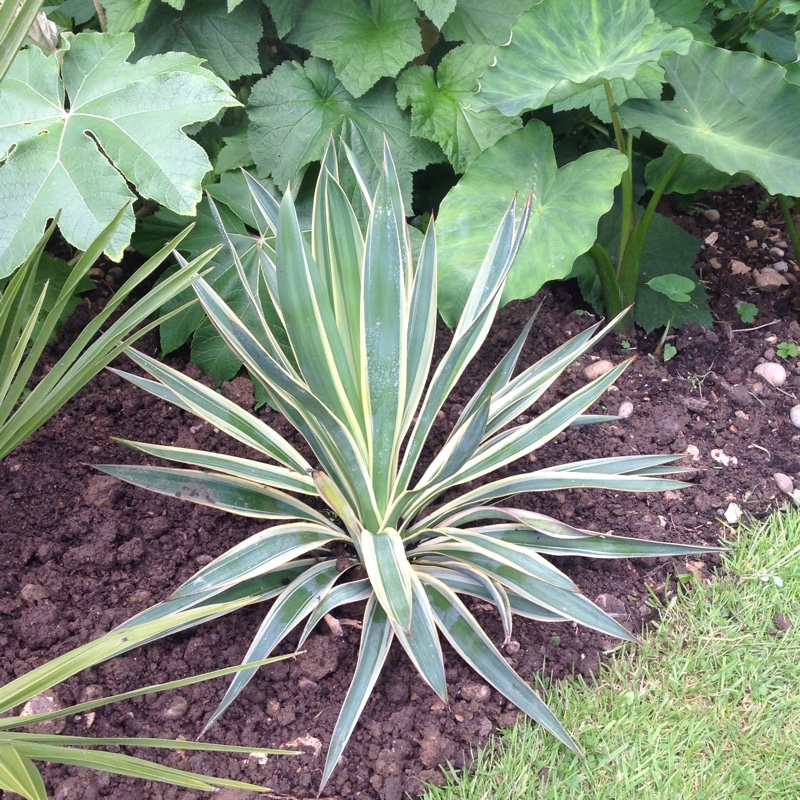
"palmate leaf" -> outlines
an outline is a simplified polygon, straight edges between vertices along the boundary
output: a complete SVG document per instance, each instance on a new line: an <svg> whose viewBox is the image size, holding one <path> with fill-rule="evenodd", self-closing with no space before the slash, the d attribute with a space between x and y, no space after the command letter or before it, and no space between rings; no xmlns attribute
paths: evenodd
<svg viewBox="0 0 800 800"><path fill-rule="evenodd" d="M446 54L438 66L436 75L430 66L409 66L399 77L397 83L397 99L401 108L411 107L411 133L433 140L441 146L457 173L463 173L476 156L522 125L520 118L507 116L492 108L474 109L470 106L474 93L478 87L478 78L494 57L494 50L491 46L463 45Z"/></svg>
<svg viewBox="0 0 800 800"><path fill-rule="evenodd" d="M655 18L649 0L619 0L613 3L599 3L592 0L544 0L521 16L513 26L511 42L499 50L495 64L481 77L481 88L475 104L494 106L509 116L561 101L613 79L634 80L642 64L658 62L664 54L686 53L692 40L691 33L682 29L675 29Z"/></svg>
<svg viewBox="0 0 800 800"><path fill-rule="evenodd" d="M60 228L67 241L84 251L125 203L134 197L128 188L128 181L142 194L183 215L192 215L201 197L200 181L211 166L203 150L182 132L183 126L212 118L221 109L239 104L222 81L200 65L199 59L180 53L160 55L132 64L125 62L133 47L133 36L84 33L70 38L62 59L48 58L35 47L22 52L4 80L0 94L0 154L14 146L0 172L0 278L13 271L30 251L53 210L61 206ZM106 252L118 261L133 229L133 212L131 208Z"/></svg>
<svg viewBox="0 0 800 800"><path fill-rule="evenodd" d="M137 43L133 56L137 60L145 56L173 51L185 52L206 60L215 73L229 82L243 76L262 72L258 56L258 47L263 31L258 0L244 0L232 11L228 10L225 0L204 0L201 8L192 2L181 10L161 2L152 3L136 31Z"/></svg>
<svg viewBox="0 0 800 800"><path fill-rule="evenodd" d="M253 88L248 107L250 120L249 145L259 171L271 175L282 189L291 182L297 183L302 171L308 164L321 158L332 135L342 136L347 144L360 150L361 165L372 185L376 185L383 160L384 136L388 139L399 174L405 205L410 206L411 173L443 158L437 146L411 134L411 119L398 108L393 87L388 82L380 83L361 97L355 98L336 77L332 65L318 58L310 58L303 64L282 63Z"/></svg>
<svg viewBox="0 0 800 800"><path fill-rule="evenodd" d="M678 58L666 58L663 62L669 83L675 88L675 100L663 102L631 100L620 111L624 126L641 128L685 153L702 157L718 170L731 174L743 172L762 183L771 194L796 195L800 189L800 132L796 123L800 112L800 87L786 81L784 68L745 52L733 52L694 42L688 55Z"/></svg>
<svg viewBox="0 0 800 800"><path fill-rule="evenodd" d="M452 14L455 9L457 4L456 0L414 0L419 9L424 12L437 28L441 29L448 17Z"/></svg>
<svg viewBox="0 0 800 800"><path fill-rule="evenodd" d="M338 78L353 97L358 98L371 88L383 77L395 77L407 63L423 53L420 30L416 21L419 12L412 0L383 0L378 6L366 0L312 0L289 34L289 40L309 50L313 56L331 61Z"/></svg>
<svg viewBox="0 0 800 800"><path fill-rule="evenodd" d="M508 197L518 193L522 196L533 195L529 227L518 258L506 282L502 303L532 296L547 281L567 276L576 258L589 249L595 240L598 220L613 204L613 191L628 163L619 152L609 149L591 152L558 170L552 147L552 132L543 122L533 120L523 129L507 136L476 158L464 176L443 201L438 221L439 257L439 309L450 327L458 320L467 293L494 232L495 222L507 205Z"/></svg>

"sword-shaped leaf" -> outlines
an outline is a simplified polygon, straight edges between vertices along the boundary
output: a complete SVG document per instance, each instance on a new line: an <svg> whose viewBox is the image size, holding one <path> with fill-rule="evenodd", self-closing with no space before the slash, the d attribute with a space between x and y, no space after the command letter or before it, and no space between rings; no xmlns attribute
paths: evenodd
<svg viewBox="0 0 800 800"><path fill-rule="evenodd" d="M573 751L580 755L580 751L561 724L539 697L508 664L458 597L444 584L429 576L421 576L440 630L463 659L486 681Z"/></svg>
<svg viewBox="0 0 800 800"><path fill-rule="evenodd" d="M325 525L331 524L325 516L290 495L276 489L271 489L257 483L227 475L187 469L141 466L96 465L97 469L134 485L163 494L243 516L261 519L301 519Z"/></svg>
<svg viewBox="0 0 800 800"><path fill-rule="evenodd" d="M374 533L364 530L359 537L363 563L376 595L393 625L405 631L410 631L412 612L412 571L400 536L394 529L387 529L379 533Z"/></svg>
<svg viewBox="0 0 800 800"><path fill-rule="evenodd" d="M324 561L308 569L288 586L273 604L255 635L254 639L243 660L243 664L262 660L267 657L286 635L304 619L318 603L320 596L327 592L340 575L335 561ZM236 674L215 711L204 727L203 734L215 722L244 688L259 668L255 666L249 669L244 669Z"/></svg>
<svg viewBox="0 0 800 800"><path fill-rule="evenodd" d="M374 596L368 602L365 612L361 640L356 668L332 735L320 788L326 784L344 749L381 672L394 636L392 627L381 605Z"/></svg>

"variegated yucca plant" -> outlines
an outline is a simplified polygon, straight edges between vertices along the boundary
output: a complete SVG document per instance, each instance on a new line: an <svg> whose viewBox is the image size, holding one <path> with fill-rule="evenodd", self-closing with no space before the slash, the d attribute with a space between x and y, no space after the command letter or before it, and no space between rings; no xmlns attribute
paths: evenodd
<svg viewBox="0 0 800 800"><path fill-rule="evenodd" d="M629 491L663 491L684 485L665 477L675 456L637 456L581 461L491 480L489 474L531 453L572 424L602 421L582 414L620 376L628 361L522 424L511 426L569 366L613 326L593 326L513 376L530 323L467 406L434 458L425 446L439 411L487 336L527 223L528 205L517 220L514 202L500 223L447 352L430 375L437 319L436 238L431 222L415 264L397 176L387 147L375 191L349 151L346 155L369 219L363 231L340 180L335 146L328 147L317 183L310 234L301 229L290 192L279 202L248 176L253 203L274 235L274 250L264 242L258 274L250 274L239 264L240 278L261 324L249 330L203 279L194 286L206 313L229 346L313 450L312 462L266 423L188 377L138 352L129 354L153 379L120 373L139 386L198 416L256 451L253 460L177 447L125 442L139 450L189 467L101 466L105 472L157 492L277 524L266 527L206 565L164 601L133 620L147 621L213 601L274 599L245 657L245 663L265 657L304 620L299 646L325 616L334 627L337 607L365 600L358 664L333 733L322 780L326 784L378 679L393 640L398 640L422 677L442 699L448 698L440 635L491 685L577 753L576 745L537 694L510 667L461 598L465 595L496 606L508 640L515 614L546 622L574 621L625 640L631 634L588 599L544 556L641 557L700 552L701 548L635 540L578 529L541 514L506 506L500 501L519 494L577 487ZM208 725L218 718L253 676L255 668L238 672ZM267 296L281 324L264 314ZM457 486L478 481L479 486L457 495ZM343 546L353 559L341 559Z"/></svg>

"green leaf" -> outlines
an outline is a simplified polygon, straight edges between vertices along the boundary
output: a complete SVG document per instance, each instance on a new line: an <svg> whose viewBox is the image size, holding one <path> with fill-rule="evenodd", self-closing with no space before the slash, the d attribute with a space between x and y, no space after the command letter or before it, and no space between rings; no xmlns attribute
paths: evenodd
<svg viewBox="0 0 800 800"><path fill-rule="evenodd" d="M320 789L326 784L346 745L381 672L393 639L392 629L382 605L373 596L368 602L365 611L357 664L331 738Z"/></svg>
<svg viewBox="0 0 800 800"><path fill-rule="evenodd" d="M415 0L417 6L437 28L441 29L445 22L455 9L457 4L456 0Z"/></svg>
<svg viewBox="0 0 800 800"><path fill-rule="evenodd" d="M798 26L798 21L797 17L784 14L779 14L767 22L767 24L754 31L747 31L741 36L742 41L752 53L765 57L772 61L785 65L795 62L798 56L795 39Z"/></svg>
<svg viewBox="0 0 800 800"><path fill-rule="evenodd" d="M318 563L306 570L286 587L272 605L259 628L243 660L243 664L259 661L268 656L281 641L312 611L338 578L340 574L335 559ZM203 733L215 722L244 688L258 669L257 665L236 673L218 706L204 728Z"/></svg>
<svg viewBox="0 0 800 800"><path fill-rule="evenodd" d="M537 0L508 0L502 4L488 3L484 0L458 0L455 10L448 18L442 29L442 34L447 41L461 41L477 44L503 45L508 43L511 33L511 27L520 15L531 7Z"/></svg>
<svg viewBox="0 0 800 800"><path fill-rule="evenodd" d="M276 25L277 33L280 38L285 38L307 7L309 0L264 0Z"/></svg>
<svg viewBox="0 0 800 800"><path fill-rule="evenodd" d="M695 288L696 284L694 280L672 273L667 273L656 277L648 281L647 284L653 290L666 296L672 301L676 303L685 303L690 301L690 293Z"/></svg>
<svg viewBox="0 0 800 800"><path fill-rule="evenodd" d="M248 110L251 119L249 145L259 171L272 176L279 187L285 188L290 181L296 184L303 168L321 158L332 134L352 147L359 145L361 164L373 186L377 184L383 157L384 136L388 140L399 173L405 204L410 207L412 173L441 158L436 145L411 135L409 117L398 108L393 87L389 82L381 83L358 100L336 79L332 66L323 60L311 58L303 65L292 62L281 64L266 78L256 84L251 95Z"/></svg>
<svg viewBox="0 0 800 800"><path fill-rule="evenodd" d="M238 104L221 80L200 66L198 58L176 53L158 56L133 64L124 61L133 48L133 36L84 33L70 38L59 76L59 61L34 48L22 52L4 81L0 101L0 154L14 146L0 172L0 278L15 269L33 247L45 223L61 205L60 230L68 241L84 251L125 203L133 197L126 184L130 182L142 194L183 215L193 215L201 197L200 180L211 167L204 151L181 131L185 125L213 117L220 109ZM119 260L133 228L133 212L130 208L107 253Z"/></svg>
<svg viewBox="0 0 800 800"><path fill-rule="evenodd" d="M509 135L479 156L442 203L437 228L440 249L439 266L439 308L445 321L452 326L457 319L493 234L496 222L512 196L534 194L529 226L516 264L510 272L502 298L503 303L532 296L545 282L567 276L575 259L595 242L598 219L613 205L613 191L627 165L627 160L617 151L607 149L587 154L558 170L552 147L552 132L543 122L532 120L524 129Z"/></svg>
<svg viewBox="0 0 800 800"><path fill-rule="evenodd" d="M509 115L551 104L615 79L634 80L642 64L657 62L665 54L687 52L692 36L687 30L675 29L655 18L648 0L620 0L614 3L600 3L593 0L560 0L540 3L521 16L514 26L511 43L498 51L495 65L484 74L476 101L484 105L492 105Z"/></svg>
<svg viewBox="0 0 800 800"><path fill-rule="evenodd" d="M43 780L30 758L21 755L13 743L0 743L0 788L21 795L29 800L47 800L47 795Z"/></svg>
<svg viewBox="0 0 800 800"><path fill-rule="evenodd" d="M113 34L117 34L131 31L133 27L143 20L151 4L151 0L104 0L102 6L106 14L107 32Z"/></svg>
<svg viewBox="0 0 800 800"><path fill-rule="evenodd" d="M258 0L245 0L232 11L228 12L225 0L204 0L201 10L194 3L180 11L160 2L154 3L136 31L137 45L133 54L134 61L144 56L173 51L185 52L206 60L215 73L229 82L243 76L261 72L258 55L258 45L263 33Z"/></svg>
<svg viewBox="0 0 800 800"><path fill-rule="evenodd" d="M312 0L290 33L289 40L309 50L313 56L332 61L337 77L352 96L358 98L371 88L383 77L395 77L407 63L423 53L420 30L416 22L417 8L411 0L383 0L379 3L371 3L367 0Z"/></svg>
<svg viewBox="0 0 800 800"><path fill-rule="evenodd" d="M360 538L363 561L366 571L376 595L393 625L405 631L409 631L411 626L412 602L411 569L404 549L402 540L396 530L388 529L379 533L362 532Z"/></svg>
<svg viewBox="0 0 800 800"><path fill-rule="evenodd" d="M440 629L460 656L485 680L573 751L580 754L579 750L566 731L549 709L536 694L508 664L483 631L467 608L446 585L429 576L424 576L425 587Z"/></svg>
<svg viewBox="0 0 800 800"><path fill-rule="evenodd" d="M447 53L440 63L435 76L430 66L411 66L402 73L397 82L397 99L401 108L411 107L412 134L430 139L440 144L457 173L463 173L476 156L504 136L523 125L518 117L507 117L491 107L476 111L470 107L473 95L478 87L478 78L494 56L494 49L489 46L463 45Z"/></svg>
<svg viewBox="0 0 800 800"><path fill-rule="evenodd" d="M270 489L253 482L231 476L194 470L160 467L134 466L96 465L97 469L132 484L163 494L240 515L260 519L301 519L326 525L329 521L323 516L295 498L276 489Z"/></svg>
<svg viewBox="0 0 800 800"><path fill-rule="evenodd" d="M702 158L692 155L687 155L676 173L665 189L666 194L678 193L690 195L700 191L718 191L726 187L748 182L750 178L741 172L733 175L717 170ZM649 162L645 170L645 177L648 188L654 191L676 159L682 155L673 145L668 145L663 155Z"/></svg>
<svg viewBox="0 0 800 800"><path fill-rule="evenodd" d="M666 58L663 62L668 80L675 89L675 99L671 101L631 100L620 110L622 121L627 127L639 127L684 152L702 157L718 170L730 174L744 172L763 184L769 193L795 196L800 186L800 129L797 124L800 113L800 88L787 82L783 68L748 53L728 51L694 42L688 55L680 58Z"/></svg>

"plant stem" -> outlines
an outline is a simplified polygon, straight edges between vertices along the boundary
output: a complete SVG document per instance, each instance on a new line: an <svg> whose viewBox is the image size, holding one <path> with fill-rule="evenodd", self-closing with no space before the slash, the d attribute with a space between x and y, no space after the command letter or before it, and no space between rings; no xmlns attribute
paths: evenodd
<svg viewBox="0 0 800 800"><path fill-rule="evenodd" d="M619 272L635 221L633 205L632 178L632 139L630 135L626 144L617 108L609 80L604 80L604 88L613 126L617 148L628 160L628 166L621 179L622 201L620 240L617 274L619 279Z"/></svg>
<svg viewBox="0 0 800 800"><path fill-rule="evenodd" d="M636 224L633 197L632 162L632 149L633 137L629 135L625 154L628 160L628 166L621 179L622 203L622 209L620 233L620 243L617 266L617 275L618 279L632 231Z"/></svg>
<svg viewBox="0 0 800 800"><path fill-rule="evenodd" d="M741 32L745 29L750 22L770 0L757 0L750 11L743 15L735 25L724 35L717 42L717 47L722 47L729 42L737 38Z"/></svg>
<svg viewBox="0 0 800 800"><path fill-rule="evenodd" d="M613 264L606 250L602 245L595 243L588 252L595 265L602 289L604 310L607 317L614 318L621 312L623 307L619 284Z"/></svg>
<svg viewBox="0 0 800 800"><path fill-rule="evenodd" d="M685 154L681 154L669 168L655 189L642 217L635 227L623 260L621 260L619 272L619 282L623 307L635 303L642 254L649 229L658 204L672 179L686 158Z"/></svg>
<svg viewBox="0 0 800 800"><path fill-rule="evenodd" d="M787 232L790 238L796 260L800 258L800 234L795 224L792 209L794 201L790 202L789 198L780 193L777 197L779 207L783 216Z"/></svg>

